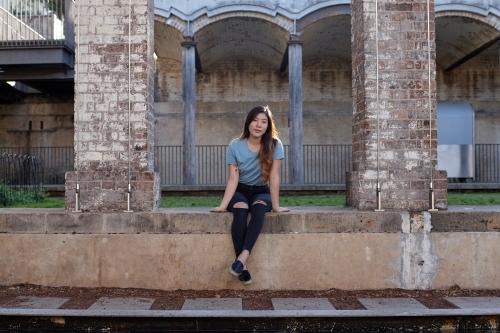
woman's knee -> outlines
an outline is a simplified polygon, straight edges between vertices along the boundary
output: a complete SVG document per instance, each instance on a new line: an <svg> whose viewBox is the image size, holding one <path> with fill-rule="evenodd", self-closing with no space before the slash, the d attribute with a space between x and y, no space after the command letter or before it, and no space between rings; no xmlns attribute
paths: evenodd
<svg viewBox="0 0 500 333"><path fill-rule="evenodd" d="M271 207L271 198L269 194L261 194L253 198L252 207L253 207L256 205L260 205L264 206Z"/></svg>
<svg viewBox="0 0 500 333"><path fill-rule="evenodd" d="M249 208L247 203L243 202L236 202L233 206L233 208L249 209L247 208Z"/></svg>

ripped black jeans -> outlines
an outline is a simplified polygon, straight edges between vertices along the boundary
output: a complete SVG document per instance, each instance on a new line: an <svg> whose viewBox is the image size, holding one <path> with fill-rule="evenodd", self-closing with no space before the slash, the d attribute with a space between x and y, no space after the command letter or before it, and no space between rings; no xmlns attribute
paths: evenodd
<svg viewBox="0 0 500 333"><path fill-rule="evenodd" d="M265 213L272 210L272 206L269 185L259 186L252 186L239 183L237 187L236 191L228 205L227 210L233 213L233 220L231 228L232 237L236 258L240 255L243 250L247 250L251 252L263 227ZM249 208L233 208L234 205L240 202L246 203ZM246 224L249 211L251 215L250 221Z"/></svg>

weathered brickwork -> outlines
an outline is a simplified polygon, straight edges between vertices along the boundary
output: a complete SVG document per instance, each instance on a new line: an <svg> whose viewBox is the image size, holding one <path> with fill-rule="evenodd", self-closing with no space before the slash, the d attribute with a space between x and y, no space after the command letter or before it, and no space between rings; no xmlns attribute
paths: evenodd
<svg viewBox="0 0 500 333"><path fill-rule="evenodd" d="M76 58L75 107L75 172L68 173L66 178L66 209L74 209L76 184L80 184L80 208L85 211L127 210L127 193L129 173L132 190L131 208L135 210L153 210L160 205L159 178L153 171L154 125L153 95L154 91L154 69L153 0L133 0L131 8L128 1L102 0L89 0L76 11L75 22L80 22L80 56ZM131 28L129 33L129 19L131 13Z"/></svg>
<svg viewBox="0 0 500 333"><path fill-rule="evenodd" d="M428 45L427 12L427 1L378 1L377 9L374 0L351 1L352 19L353 116L353 172L349 173L347 183L347 205L363 209L377 209L376 187L379 178L381 189L381 208L420 211L429 208L429 185L433 169L436 208L446 208L446 173L437 171L437 141L435 126L436 98L434 28L434 9L432 0L430 11L430 45ZM428 46L431 46L431 60L428 59ZM377 104L377 65L379 90ZM376 26L376 12L378 12L378 33ZM378 35L378 60L376 39ZM431 69L431 77L429 81L429 64Z"/></svg>

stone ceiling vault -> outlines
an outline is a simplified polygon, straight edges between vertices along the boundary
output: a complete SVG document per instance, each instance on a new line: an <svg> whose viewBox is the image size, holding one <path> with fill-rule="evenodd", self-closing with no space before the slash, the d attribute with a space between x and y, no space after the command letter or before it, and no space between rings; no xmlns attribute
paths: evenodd
<svg viewBox="0 0 500 333"><path fill-rule="evenodd" d="M303 60L305 63L308 59L327 58L351 62L351 19L350 15L339 15L325 18L308 26L302 31L300 37L303 42Z"/></svg>
<svg viewBox="0 0 500 333"><path fill-rule="evenodd" d="M219 62L231 59L252 59L272 68L279 69L286 47L290 32L273 23L259 18L238 16L217 21L204 27L195 34L195 39L203 70L208 69ZM436 17L436 61L438 66L447 69L465 59L479 50L491 54L498 54L500 42L500 31L491 25L474 18L469 17L465 14L442 13ZM344 61L351 61L350 41L351 37L351 28L350 15L341 14L323 18L306 26L300 33L300 37L303 42L303 58L305 63L310 59L334 59ZM175 28L159 21L155 21L155 51L158 57L182 61L182 48L180 44L183 40L182 33ZM484 47L488 43L499 39L489 47Z"/></svg>
<svg viewBox="0 0 500 333"><path fill-rule="evenodd" d="M219 62L231 59L253 59L274 68L279 69L289 36L289 33L284 29L270 22L251 17L236 17L217 21L199 30L195 35L195 39L202 66L204 70Z"/></svg>
<svg viewBox="0 0 500 333"><path fill-rule="evenodd" d="M500 31L489 25L478 20L472 18L461 16L443 16L436 18L436 61L437 65L445 69L449 68L465 57L480 49L484 45L493 40L500 37ZM499 42L483 51L488 53L498 52Z"/></svg>
<svg viewBox="0 0 500 333"><path fill-rule="evenodd" d="M181 42L183 41L183 37L181 32L175 28L159 21L155 21L154 31L155 45L155 51L156 55L160 58L174 59L180 62L182 61L182 51Z"/></svg>

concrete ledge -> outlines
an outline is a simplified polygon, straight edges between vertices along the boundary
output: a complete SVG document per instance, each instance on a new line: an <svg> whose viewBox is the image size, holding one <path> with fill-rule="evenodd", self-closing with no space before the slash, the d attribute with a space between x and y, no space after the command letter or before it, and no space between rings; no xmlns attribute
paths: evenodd
<svg viewBox="0 0 500 333"><path fill-rule="evenodd" d="M259 238L248 263L254 283L245 287L227 271L234 258L230 233L231 213L209 213L207 208L194 208L163 209L156 212L140 213L75 213L54 209L0 209L0 285L26 283L49 286L142 288L167 290L188 289L214 290L225 289L276 290L323 290L333 288L350 290L395 288L412 289L450 288L457 285L462 288L500 289L500 266L496 264L500 246L500 207L452 207L447 211L415 213L405 212L361 212L347 208L321 207L296 207L291 213L281 214L271 213L266 216L264 231Z"/></svg>
<svg viewBox="0 0 500 333"><path fill-rule="evenodd" d="M59 209L0 209L0 233L71 234L135 234L139 233L170 234L229 234L232 220L232 213L210 213L208 208L174 208L170 209L160 209L154 212L116 213L73 213ZM402 231L402 215L398 212L359 212L350 208L334 207L323 207L304 208L296 207L289 213L280 214L274 213L267 213L263 233L268 234L325 233L363 232L382 233L386 232L395 233Z"/></svg>
<svg viewBox="0 0 500 333"><path fill-rule="evenodd" d="M0 210L0 233L82 234L133 234L142 233L165 234L229 234L232 218L232 213L210 213L208 208L180 208L160 209L154 212L114 213L75 213L59 209L35 209L8 208ZM263 230L264 234L332 233L398 233L406 231L404 222L410 218L409 212L386 211L382 212L362 211L344 207L292 207L291 213L267 213ZM433 232L471 232L500 231L500 206L453 206L448 210L429 213Z"/></svg>

